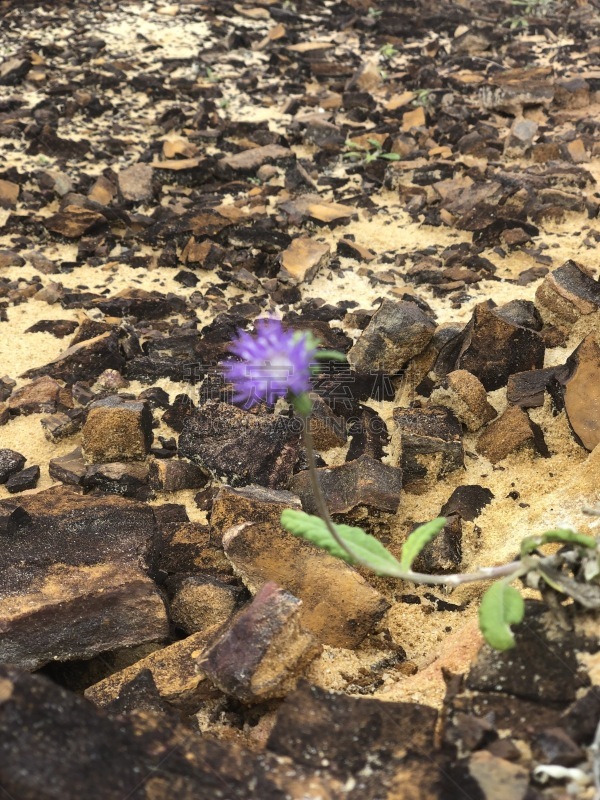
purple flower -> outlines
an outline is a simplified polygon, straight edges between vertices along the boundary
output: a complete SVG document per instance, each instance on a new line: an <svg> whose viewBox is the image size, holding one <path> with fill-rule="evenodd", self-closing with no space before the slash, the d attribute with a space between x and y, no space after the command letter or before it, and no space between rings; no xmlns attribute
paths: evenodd
<svg viewBox="0 0 600 800"><path fill-rule="evenodd" d="M241 331L229 350L240 358L241 362L227 362L222 364L226 380L233 384L234 392L233 401L247 409L262 401L270 405L288 393L297 396L310 390L311 362L315 360L316 343L310 334L284 330L281 322L275 319L265 319L257 321L255 336Z"/></svg>

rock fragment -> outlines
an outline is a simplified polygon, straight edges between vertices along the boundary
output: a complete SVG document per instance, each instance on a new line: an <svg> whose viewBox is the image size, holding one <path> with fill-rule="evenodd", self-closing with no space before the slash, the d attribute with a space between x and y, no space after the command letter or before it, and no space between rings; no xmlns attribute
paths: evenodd
<svg viewBox="0 0 600 800"><path fill-rule="evenodd" d="M45 437L51 442L56 443L78 432L84 423L85 415L84 409L78 408L74 409L68 409L64 412L59 412L43 418L40 421Z"/></svg>
<svg viewBox="0 0 600 800"><path fill-rule="evenodd" d="M485 751L479 751L470 756L468 766L470 774L487 800L524 800L529 788L529 771L523 767L493 755Z"/></svg>
<svg viewBox="0 0 600 800"><path fill-rule="evenodd" d="M569 259L560 267L548 273L536 291L536 304L544 320L559 327L568 327L582 317L595 314L600 309L600 282L594 278L592 272L583 265Z"/></svg>
<svg viewBox="0 0 600 800"><path fill-rule="evenodd" d="M8 400L7 405L11 413L27 415L34 413L52 413L56 411L62 389L61 385L51 377L46 376L37 379L14 392Z"/></svg>
<svg viewBox="0 0 600 800"><path fill-rule="evenodd" d="M570 377L562 379L564 407L571 427L577 438L587 450L592 451L600 441L600 347L595 337L591 333L578 346L566 362Z"/></svg>
<svg viewBox="0 0 600 800"><path fill-rule="evenodd" d="M208 628L225 624L233 615L244 594L245 590L208 575L192 575L184 578L176 583L174 593L169 605L170 616L173 622L188 634L204 631Z"/></svg>
<svg viewBox="0 0 600 800"><path fill-rule="evenodd" d="M220 542L225 531L230 528L244 522L278 524L282 511L288 508L301 509L300 499L290 491L269 489L261 486L250 485L245 487L235 488L225 486L221 487L213 501L210 519L211 532Z"/></svg>
<svg viewBox="0 0 600 800"><path fill-rule="evenodd" d="M70 567L59 564L48 569L41 580L27 591L2 597L0 627L3 632L0 642L0 662L13 664L23 669L34 670L53 660L69 660L89 658L101 652L165 638L168 633L168 622L164 605L153 583L136 566L108 562L92 566Z"/></svg>
<svg viewBox="0 0 600 800"><path fill-rule="evenodd" d="M82 486L83 484L87 467L83 458L82 449L79 447L63 456L51 458L49 462L49 474L52 479L67 485L78 486Z"/></svg>
<svg viewBox="0 0 600 800"><path fill-rule="evenodd" d="M504 459L510 454L528 446L544 455L548 454L541 430L535 426L525 411L517 406L510 406L482 432L476 444L476 451L495 464Z"/></svg>
<svg viewBox="0 0 600 800"><path fill-rule="evenodd" d="M457 515L448 515L446 524L437 536L424 547L415 561L414 567L416 571L435 574L455 572L459 570L462 562L462 527L461 518Z"/></svg>
<svg viewBox="0 0 600 800"><path fill-rule="evenodd" d="M222 539L227 557L250 591L255 593L266 581L273 580L302 601L301 623L304 628L314 633L321 642L336 647L352 648L357 646L382 617L388 607L387 601L361 577L356 570L325 552L269 523L242 523L226 531Z"/></svg>
<svg viewBox="0 0 600 800"><path fill-rule="evenodd" d="M256 414L244 411L229 404L209 401L195 411L186 421L179 439L179 453L216 474L227 478L233 486L255 483L272 488L287 488L291 479L293 467L298 457L299 447L299 434L293 420L277 415Z"/></svg>
<svg viewBox="0 0 600 800"><path fill-rule="evenodd" d="M534 408L543 406L546 389L554 377L565 372L563 367L551 367L549 368L531 370L511 375L507 383L507 399L510 404L519 406L523 408Z"/></svg>
<svg viewBox="0 0 600 800"><path fill-rule="evenodd" d="M399 432L401 452L399 465L402 469L404 489L420 492L424 485L439 479L455 470L464 468L464 454L461 425L451 411L443 407L430 406L423 408L395 408L393 414L395 423Z"/></svg>
<svg viewBox="0 0 600 800"><path fill-rule="evenodd" d="M83 486L96 494L113 494L125 497L134 497L141 500L146 500L151 494L148 485L149 469L147 464L136 462L123 463L119 462L112 462L105 464L96 464L86 467L83 479Z"/></svg>
<svg viewBox="0 0 600 800"><path fill-rule="evenodd" d="M241 175L254 173L260 167L266 164L273 164L284 161L290 161L294 159L293 151L280 145L272 144L248 149L236 154L227 156L221 159L218 163L219 168L225 175Z"/></svg>
<svg viewBox="0 0 600 800"><path fill-rule="evenodd" d="M488 392L504 386L511 374L543 367L545 347L543 340L537 332L509 321L502 316L501 309L496 308L489 301L476 305L472 318L465 331L463 344L456 363L456 368L470 372L477 377Z"/></svg>
<svg viewBox="0 0 600 800"><path fill-rule="evenodd" d="M153 169L149 164L138 163L120 172L118 176L118 188L124 200L132 202L142 202L150 200L153 194Z"/></svg>
<svg viewBox="0 0 600 800"><path fill-rule="evenodd" d="M405 363L425 349L433 335L435 324L415 303L403 301L397 302L385 299L361 335L348 354L348 361L355 370L360 373L371 374L376 370L392 373L399 371Z"/></svg>
<svg viewBox="0 0 600 800"><path fill-rule="evenodd" d="M149 477L151 486L159 491L172 492L187 489L199 489L206 485L209 478L207 473L195 464L182 459L156 459L151 463Z"/></svg>
<svg viewBox="0 0 600 800"><path fill-rule="evenodd" d="M431 402L439 406L443 406L453 411L458 420L470 431L476 431L495 417L497 413L488 401L486 391L480 380L466 370L460 369L449 373L439 388L434 389L430 397Z"/></svg>
<svg viewBox="0 0 600 800"><path fill-rule="evenodd" d="M2 448L0 451L0 484L6 483L7 480L13 475L22 470L27 460L26 457L14 450L7 448Z"/></svg>
<svg viewBox="0 0 600 800"><path fill-rule="evenodd" d="M9 493L13 494L32 489L36 487L40 477L40 467L35 465L11 474L6 483L6 488Z"/></svg>
<svg viewBox="0 0 600 800"><path fill-rule="evenodd" d="M311 633L303 630L300 624L300 601L288 592L283 590L274 583L268 582L260 590L249 605L240 611L224 632L202 655L199 666L222 691L246 703L254 703L286 695L294 689L302 672L314 658L320 654L322 647Z"/></svg>
<svg viewBox="0 0 600 800"><path fill-rule="evenodd" d="M489 504L494 497L490 489L477 485L464 485L456 488L452 493L448 500L442 507L440 513L443 516L456 515L465 520L472 521L477 518L485 506Z"/></svg>
<svg viewBox="0 0 600 800"><path fill-rule="evenodd" d="M281 267L278 278L288 283L310 283L322 267L327 266L330 256L330 246L309 237L296 237L286 250L281 253Z"/></svg>
<svg viewBox="0 0 600 800"><path fill-rule="evenodd" d="M67 205L60 211L48 218L45 222L47 229L68 238L78 238L89 232L106 226L107 222L106 218L100 213L81 206L73 205Z"/></svg>
<svg viewBox="0 0 600 800"><path fill-rule="evenodd" d="M148 405L143 402L125 400L116 395L96 401L89 408L87 419L82 432L82 445L84 457L88 463L104 463L114 461L144 460L149 452L153 437L152 428L152 415Z"/></svg>
<svg viewBox="0 0 600 800"><path fill-rule="evenodd" d="M120 370L126 361L120 352L118 335L116 331L107 331L95 337L81 341L72 345L55 359L44 366L28 370L23 377L34 378L50 374L54 377L71 384L81 381L92 381L106 369L110 368Z"/></svg>
<svg viewBox="0 0 600 800"><path fill-rule="evenodd" d="M320 485L325 496L331 513L342 514L361 506L372 511L396 512L400 502L400 494L402 487L402 471L397 467L390 466L364 455L353 461L349 461L339 466L321 468L317 470ZM304 510L308 513L314 514L318 513L311 487L308 470L304 470L294 475L291 484L291 491L299 496Z"/></svg>

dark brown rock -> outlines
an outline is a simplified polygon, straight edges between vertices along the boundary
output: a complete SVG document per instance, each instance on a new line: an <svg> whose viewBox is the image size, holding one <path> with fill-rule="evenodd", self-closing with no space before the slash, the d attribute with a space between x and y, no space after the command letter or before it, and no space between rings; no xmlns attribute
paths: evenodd
<svg viewBox="0 0 600 800"><path fill-rule="evenodd" d="M12 414L51 413L56 411L62 387L57 381L47 376L39 378L15 391L8 400L7 405Z"/></svg>
<svg viewBox="0 0 600 800"><path fill-rule="evenodd" d="M161 524L157 547L157 572L161 578L174 575L204 574L218 576L227 576L232 574L231 564L227 559L219 542L212 539L210 527L199 522L173 522Z"/></svg>
<svg viewBox="0 0 600 800"><path fill-rule="evenodd" d="M67 205L60 211L48 218L45 223L48 230L59 234L68 238L78 238L82 236L86 233L100 229L107 225L107 220L101 213L76 205Z"/></svg>
<svg viewBox="0 0 600 800"><path fill-rule="evenodd" d="M472 319L467 326L463 343L456 364L456 368L466 370L477 376L487 391L498 389L505 385L510 374L543 367L545 347L543 340L536 331L512 323L502 316L501 312L488 301L475 306Z"/></svg>
<svg viewBox="0 0 600 800"><path fill-rule="evenodd" d="M357 372L371 374L377 370L392 373L399 371L405 363L425 349L433 335L435 324L421 309L416 303L402 301L396 302L385 299L363 332L348 354L348 361Z"/></svg>
<svg viewBox="0 0 600 800"><path fill-rule="evenodd" d="M233 487L255 483L273 488L288 488L291 479L293 467L298 457L299 447L299 434L293 420L277 415L267 415L250 413L224 403L209 401L188 418L179 439L179 453L219 476L227 478Z"/></svg>
<svg viewBox="0 0 600 800"><path fill-rule="evenodd" d="M35 489L40 477L40 467L36 465L11 474L6 483L6 488L8 492L12 494L27 490Z"/></svg>
<svg viewBox="0 0 600 800"><path fill-rule="evenodd" d="M68 485L79 486L83 486L86 470L86 466L81 449L79 446L69 453L63 456L50 459L48 468L50 477L57 481Z"/></svg>
<svg viewBox="0 0 600 800"><path fill-rule="evenodd" d="M389 466L367 456L361 456L354 461L349 461L339 466L321 468L317 470L319 481L331 513L340 514L350 511L362 505L368 509L395 513L399 507L402 484L402 471L397 467ZM306 512L316 514L317 510L311 486L308 469L294 475L290 489L301 498L303 508Z"/></svg>
<svg viewBox="0 0 600 800"><path fill-rule="evenodd" d="M7 480L13 475L22 470L27 460L26 457L16 451L6 448L2 448L0 451L0 484L6 483Z"/></svg>
<svg viewBox="0 0 600 800"><path fill-rule="evenodd" d="M268 489L264 487L250 485L245 487L233 488L226 486L221 487L213 501L210 519L212 535L220 541L225 531L234 526L244 522L278 524L283 510L290 508L301 509L300 499L290 491Z"/></svg>
<svg viewBox="0 0 600 800"><path fill-rule="evenodd" d="M345 459L349 461L355 460L364 455L374 459L381 460L385 453L385 449L389 441L388 429L382 417L373 409L368 406L360 405L358 416L349 420L347 430L352 438Z"/></svg>
<svg viewBox="0 0 600 800"><path fill-rule="evenodd" d="M205 486L208 481L208 475L203 469L188 461L181 459L157 460L151 461L149 477L152 488L162 491L171 492L187 489L197 489Z"/></svg>
<svg viewBox="0 0 600 800"><path fill-rule="evenodd" d="M477 441L476 450L494 464L504 459L510 454L528 446L535 451L542 448L542 456L547 454L541 431L537 430L525 411L518 406L508 406L505 411L484 430Z"/></svg>
<svg viewBox="0 0 600 800"><path fill-rule="evenodd" d="M25 333L30 333L45 332L50 333L57 338L64 338L64 337L72 334L78 327L78 323L70 320L40 320L26 330Z"/></svg>
<svg viewBox="0 0 600 800"><path fill-rule="evenodd" d="M104 312L107 316L118 317L131 316L146 319L158 319L174 312L183 310L184 304L178 297L165 295L157 291L148 291L138 288L127 288L108 298L93 301L92 305Z"/></svg>
<svg viewBox="0 0 600 800"><path fill-rule="evenodd" d="M210 627L224 625L233 615L245 594L245 590L208 575L192 575L176 581L174 586L169 587L173 594L169 607L170 616L173 622L188 634L204 631Z"/></svg>
<svg viewBox="0 0 600 800"><path fill-rule="evenodd" d="M448 515L445 526L436 537L423 548L415 562L414 567L416 571L428 573L447 573L459 571L462 561L462 527L461 518L457 515Z"/></svg>
<svg viewBox="0 0 600 800"><path fill-rule="evenodd" d="M310 396L312 403L312 408L309 420L309 425L315 448L319 451L325 451L331 448L343 446L347 440L346 420L336 415L329 406L318 394L313 392Z"/></svg>
<svg viewBox="0 0 600 800"><path fill-rule="evenodd" d="M585 753L562 728L555 728L548 728L538 732L534 738L532 748L534 758L540 763L571 767L581 763L585 758Z"/></svg>
<svg viewBox="0 0 600 800"><path fill-rule="evenodd" d="M114 461L144 460L149 452L153 437L152 428L152 415L148 405L142 402L126 400L116 395L94 402L89 408L87 418L82 433L82 446L84 457L88 463L104 463Z"/></svg>
<svg viewBox="0 0 600 800"><path fill-rule="evenodd" d="M56 443L78 432L84 423L85 415L84 409L76 408L53 414L40 420L46 439L54 443Z"/></svg>
<svg viewBox="0 0 600 800"><path fill-rule="evenodd" d="M168 633L168 622L163 602L154 585L138 568L121 562L115 563L106 562L92 566L70 567L60 564L49 568L30 589L16 594L4 596L0 613L0 628L3 632L0 642L0 662L12 664L33 671L51 660L69 660L89 658L101 652L165 638Z"/></svg>
<svg viewBox="0 0 600 800"><path fill-rule="evenodd" d="M395 423L399 432L401 447L400 465L402 469L404 487L410 491L420 491L424 484L437 480L457 469L464 468L464 452L462 440L462 427L452 412L442 407L431 406L424 408L395 408L393 414Z"/></svg>
<svg viewBox="0 0 600 800"><path fill-rule="evenodd" d="M335 647L352 648L357 646L382 617L388 607L387 601L362 578L356 570L325 552L297 538L271 523L241 523L227 530L223 537L225 553L246 586L254 593L267 581L273 580L302 601L301 612L301 624L321 641Z"/></svg>
<svg viewBox="0 0 600 800"><path fill-rule="evenodd" d="M593 276L592 272L577 262L570 260L560 267L547 274L536 291L536 304L544 320L559 327L568 327L584 316L588 316L596 313L600 307L600 284Z"/></svg>
<svg viewBox="0 0 600 800"><path fill-rule="evenodd" d="M84 340L72 345L55 359L44 366L28 370L22 377L33 378L49 374L58 379L70 384L80 381L92 381L107 368L121 369L125 361L120 352L118 335L116 331L108 331L93 338Z"/></svg>
<svg viewBox="0 0 600 800"><path fill-rule="evenodd" d="M249 605L242 609L222 634L202 655L199 666L222 691L246 703L254 703L277 697L283 697L294 689L300 676L309 663L320 654L322 648L313 635L303 630L300 624L300 600L269 581L260 590Z"/></svg>
<svg viewBox="0 0 600 800"><path fill-rule="evenodd" d="M6 401L10 396L16 385L16 381L15 381L8 376L3 376L5 377L0 378L0 402Z"/></svg>
<svg viewBox="0 0 600 800"><path fill-rule="evenodd" d="M509 377L507 385L507 399L510 404L519 406L523 408L532 408L541 407L544 402L544 396L547 386L557 373L562 371L561 367L542 368L514 374Z"/></svg>
<svg viewBox="0 0 600 800"><path fill-rule="evenodd" d="M440 513L443 516L456 515L465 520L472 521L477 518L485 506L491 502L494 496L490 489L477 485L464 485L456 488L452 493L448 500L442 507Z"/></svg>
<svg viewBox="0 0 600 800"><path fill-rule="evenodd" d="M125 497L134 497L141 500L146 499L151 495L148 485L149 477L149 467L146 463L133 462L127 463L111 462L106 464L97 464L86 467L83 482L84 488L92 490L94 494L113 494Z"/></svg>

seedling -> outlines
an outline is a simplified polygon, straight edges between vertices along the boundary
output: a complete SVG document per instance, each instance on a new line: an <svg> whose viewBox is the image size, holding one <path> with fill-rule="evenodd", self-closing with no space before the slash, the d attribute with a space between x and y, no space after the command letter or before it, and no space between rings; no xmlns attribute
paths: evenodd
<svg viewBox="0 0 600 800"><path fill-rule="evenodd" d="M388 153L384 152L381 144L377 139L367 138L368 146L361 145L349 139L346 140L345 144L347 149L343 156L345 158L356 161L366 165L380 159L391 161L398 161L402 157L396 153Z"/></svg>

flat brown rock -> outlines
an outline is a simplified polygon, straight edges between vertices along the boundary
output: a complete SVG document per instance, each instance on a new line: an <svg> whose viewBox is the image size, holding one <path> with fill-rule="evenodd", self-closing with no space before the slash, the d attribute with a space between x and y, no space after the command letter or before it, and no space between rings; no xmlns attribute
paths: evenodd
<svg viewBox="0 0 600 800"><path fill-rule="evenodd" d="M498 414L488 401L486 391L482 383L473 375L465 370L455 370L447 375L441 386L433 391L430 398L432 403L448 408L453 411L459 421L470 431L475 431L494 418Z"/></svg>
<svg viewBox="0 0 600 800"><path fill-rule="evenodd" d="M151 200L152 194L153 169L151 165L139 163L132 166L119 173L118 178L118 187L124 199L128 201L139 202Z"/></svg>
<svg viewBox="0 0 600 800"><path fill-rule="evenodd" d="M330 255L330 247L326 244L307 237L296 237L291 244L281 255L281 269L278 276L282 281L294 283L311 282L318 272L328 263Z"/></svg>
<svg viewBox="0 0 600 800"><path fill-rule="evenodd" d="M3 596L0 613L0 662L12 664L33 671L50 661L85 659L108 650L164 639L168 633L168 622L164 604L153 582L133 565L108 562L91 566L71 567L60 565L50 568L26 592Z"/></svg>
<svg viewBox="0 0 600 800"><path fill-rule="evenodd" d="M281 160L293 158L293 152L288 148L278 145L265 145L267 146L252 148L223 158L218 162L218 166L225 172L241 173L240 174L255 172L261 165L276 163Z"/></svg>
<svg viewBox="0 0 600 800"><path fill-rule="evenodd" d="M67 205L64 209L58 212L45 221L46 227L51 231L62 235L68 238L79 238L96 226L106 225L106 220L103 215L95 211L82 207L74 205Z"/></svg>
<svg viewBox="0 0 600 800"><path fill-rule="evenodd" d="M337 647L353 648L357 646L382 617L388 607L387 601L361 577L356 570L325 552L268 523L242 523L224 532L223 543L227 557L250 591L256 592L263 583L272 580L302 600L301 625L313 633L322 643Z"/></svg>
<svg viewBox="0 0 600 800"><path fill-rule="evenodd" d="M107 331L93 338L85 340L71 346L55 359L44 366L28 370L23 376L30 378L45 375L51 375L70 384L82 380L93 380L105 370L110 368L119 370L123 365L125 361L119 350L118 334L114 331Z"/></svg>
<svg viewBox="0 0 600 800"><path fill-rule="evenodd" d="M517 406L510 406L483 431L477 442L476 450L494 464L504 459L510 454L519 450L525 446L532 446L536 443L531 422L526 412Z"/></svg>
<svg viewBox="0 0 600 800"><path fill-rule="evenodd" d="M233 488L226 486L221 487L213 501L210 519L211 529L211 534L220 540L226 530L243 522L278 524L282 511L288 508L300 509L301 505L299 497L290 491L269 489L261 486L250 485L245 487Z"/></svg>
<svg viewBox="0 0 600 800"><path fill-rule="evenodd" d="M570 369L571 373L564 386L564 399L565 409L570 425L579 440L587 450L593 450L600 441L600 347L594 335L588 335L576 349L568 360L567 365Z"/></svg>

